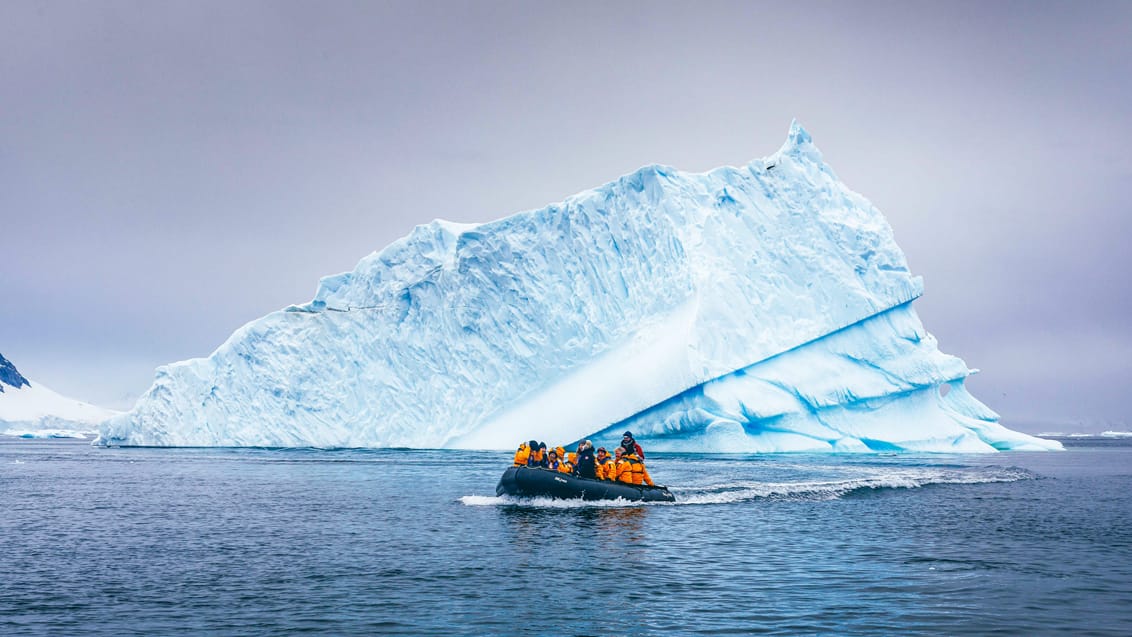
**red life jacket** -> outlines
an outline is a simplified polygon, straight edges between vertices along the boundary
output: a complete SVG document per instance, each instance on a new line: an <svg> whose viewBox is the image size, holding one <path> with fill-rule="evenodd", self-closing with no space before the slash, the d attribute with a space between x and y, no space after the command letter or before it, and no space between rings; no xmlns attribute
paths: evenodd
<svg viewBox="0 0 1132 637"><path fill-rule="evenodd" d="M633 446L638 457L643 460L645 457L643 450L639 444L633 439Z"/></svg>

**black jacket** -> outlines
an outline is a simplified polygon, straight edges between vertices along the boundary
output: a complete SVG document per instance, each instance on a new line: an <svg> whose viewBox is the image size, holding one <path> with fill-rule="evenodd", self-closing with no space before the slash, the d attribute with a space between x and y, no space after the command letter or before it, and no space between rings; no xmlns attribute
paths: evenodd
<svg viewBox="0 0 1132 637"><path fill-rule="evenodd" d="M593 479L596 478L596 464L593 448L587 448L576 454L574 474L580 477Z"/></svg>

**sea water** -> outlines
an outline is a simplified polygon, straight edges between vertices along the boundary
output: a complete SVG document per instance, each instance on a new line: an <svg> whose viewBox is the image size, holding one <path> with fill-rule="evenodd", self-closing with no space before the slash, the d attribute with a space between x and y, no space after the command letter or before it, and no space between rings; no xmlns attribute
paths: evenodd
<svg viewBox="0 0 1132 637"><path fill-rule="evenodd" d="M100 449L81 441L0 440L0 635L141 635L432 634L438 635L883 634L1021 634L1132 635L1132 440L1067 441L1066 452L977 455L733 455L647 454L649 471L679 498L676 504L589 503L499 498L493 493L510 453L400 450Z"/></svg>

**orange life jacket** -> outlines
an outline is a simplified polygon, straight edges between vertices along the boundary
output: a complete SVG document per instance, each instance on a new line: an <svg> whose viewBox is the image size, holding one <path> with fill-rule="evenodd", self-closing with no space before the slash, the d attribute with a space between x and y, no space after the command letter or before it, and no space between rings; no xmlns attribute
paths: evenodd
<svg viewBox="0 0 1132 637"><path fill-rule="evenodd" d="M608 480L612 479L611 473L613 466L612 458L607 455L603 460L597 459L595 463L595 474L598 480Z"/></svg>
<svg viewBox="0 0 1132 637"><path fill-rule="evenodd" d="M631 484L633 481L632 464L624 455L622 458L614 462L612 472L612 476L610 479Z"/></svg>
<svg viewBox="0 0 1132 637"><path fill-rule="evenodd" d="M622 455L622 460L629 464L629 472L630 476L629 481L619 477L622 481L631 482L636 485L647 484L651 486L653 482L648 474L644 464L635 454Z"/></svg>
<svg viewBox="0 0 1132 637"><path fill-rule="evenodd" d="M514 466L526 466L530 455L530 448L524 443L522 443L515 454L514 459Z"/></svg>
<svg viewBox="0 0 1132 637"><path fill-rule="evenodd" d="M643 462L640 463L641 473L642 483L654 487L654 483L649 474L646 467Z"/></svg>
<svg viewBox="0 0 1132 637"><path fill-rule="evenodd" d="M530 461L536 465L540 465L543 459L544 455L543 451L541 449L537 449L531 450L530 455Z"/></svg>

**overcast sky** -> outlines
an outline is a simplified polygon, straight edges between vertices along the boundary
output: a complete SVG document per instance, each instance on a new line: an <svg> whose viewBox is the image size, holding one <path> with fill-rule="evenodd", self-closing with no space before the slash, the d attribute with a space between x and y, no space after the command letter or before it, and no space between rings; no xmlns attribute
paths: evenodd
<svg viewBox="0 0 1132 637"><path fill-rule="evenodd" d="M0 351L26 375L72 397L123 409L149 387L157 365L210 353L241 325L278 308L311 299L320 276L352 269L360 258L435 218L476 223L543 206L655 162L697 172L769 155L781 145L793 117L805 125L841 179L881 208L927 292L914 306L942 349L983 370L968 385L1012 427L1026 431L1125 429L1132 376L1132 221L1132 158L1132 2L199 2L5 2L0 7Z"/></svg>

